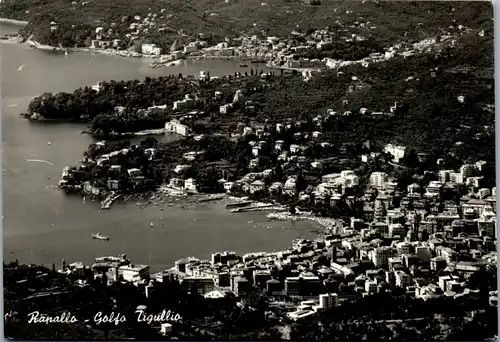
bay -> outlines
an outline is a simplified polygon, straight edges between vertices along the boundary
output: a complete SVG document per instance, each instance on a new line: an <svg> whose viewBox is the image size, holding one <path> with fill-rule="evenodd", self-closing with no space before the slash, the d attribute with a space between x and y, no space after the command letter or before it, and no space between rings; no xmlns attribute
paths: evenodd
<svg viewBox="0 0 500 342"><path fill-rule="evenodd" d="M35 50L21 44L2 42L0 46L2 109L2 138L3 228L4 260L41 264L51 267L52 263L58 265L63 257L69 262L80 261L91 263L94 257L124 253L136 263L149 264L154 272L171 267L174 261L185 256L209 258L210 254L218 251L231 250L241 254L256 251L273 251L288 247L294 238L311 237L312 224L304 222L268 222L264 214L259 212L231 214L219 204L209 203L186 209L165 206L160 212L160 206L141 209L133 203L114 203L110 210L101 212L98 202L84 201L78 196L68 196L54 188L64 167L80 160L83 152L95 139L80 133L86 125L71 123L35 123L24 120L19 114L25 111L32 98L45 92L71 92L80 86L91 85L104 80L122 80L182 73L198 75L201 70L209 70L211 75L219 76L245 70L235 61L207 60L185 63L176 67L153 69L149 67L150 59L132 59L85 52L64 55ZM100 232L111 237L108 243L91 239L91 232ZM17 32L16 26L1 23L0 32L4 34ZM27 161L31 160L45 160L51 163ZM163 140L173 139L166 135Z"/></svg>

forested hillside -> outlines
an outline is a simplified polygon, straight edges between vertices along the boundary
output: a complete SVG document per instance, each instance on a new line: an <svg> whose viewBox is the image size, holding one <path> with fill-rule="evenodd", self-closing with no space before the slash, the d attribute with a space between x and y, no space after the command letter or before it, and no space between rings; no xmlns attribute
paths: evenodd
<svg viewBox="0 0 500 342"><path fill-rule="evenodd" d="M301 0L270 0L263 2L259 0L188 0L184 1L172 0L89 0L85 1L57 0L5 0L0 3L0 16L15 19L26 20L30 22L25 31L26 36L33 33L39 41L51 35L50 25L52 21L65 28L64 35L58 38L80 41L82 37L90 37L96 27L113 25L114 32L126 32L132 16L139 15L144 17L151 13L158 14L157 23L165 24L168 29L163 35L178 38L184 34L191 35L203 34L219 39L246 34L251 34L285 37L295 30L305 32L309 29L317 29L334 25L337 21L345 25L357 26L360 21L368 21L371 34L376 42L384 44L402 40L413 41L434 36L450 26L457 25L476 28L490 22L493 15L491 3L482 1L466 2L441 2L419 1L406 2L352 1L325 1L315 6L307 5Z"/></svg>

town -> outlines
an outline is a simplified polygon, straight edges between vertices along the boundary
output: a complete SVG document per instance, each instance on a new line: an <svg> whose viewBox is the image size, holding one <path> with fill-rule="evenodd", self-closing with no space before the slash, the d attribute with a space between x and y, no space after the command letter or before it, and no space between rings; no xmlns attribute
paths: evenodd
<svg viewBox="0 0 500 342"><path fill-rule="evenodd" d="M207 205L221 206L221 216L261 215L267 229L278 220L294 225L303 220L310 228L282 228L304 230L275 249L255 244L246 251L230 242L203 253L180 252L167 263L162 255L141 259L123 244L109 252L109 247L119 239L131 238L125 229L108 229L109 236L82 230L97 249L77 256L53 252L49 266L4 263L6 328L13 337L99 339L256 340L485 340L497 335L497 254L494 93L491 15L476 9L478 19L469 19L461 4L400 4L364 0L352 5L315 0L239 2L229 0L208 6L199 3L138 5L135 14L117 4L112 11L103 11L109 0L64 3L58 12L49 3L38 8L44 18L6 0L0 12L10 11L12 17L30 21L19 34L30 46L71 52L88 51L128 57L146 57L151 68L203 62L207 59L235 59L239 68L221 75L205 65L192 74L166 75L127 80L93 81L71 92L45 93L33 98L22 116L33 121L88 123L82 132L94 139L77 162L64 167L57 187L68 200L96 211L99 222L90 226L96 230L103 221L126 226L123 218L104 221L104 215L120 214L118 201L134 202L139 212L159 216L163 223L148 218L144 230L168 232L169 211ZM76 317L73 327L39 329L25 326L24 317L35 309L44 317ZM166 250L183 238L160 241ZM44 148L55 150L60 142L53 138ZM89 14L89 21L75 20L74 13ZM148 248L134 239L132 250ZM64 257L59 267L52 259Z"/></svg>
<svg viewBox="0 0 500 342"><path fill-rule="evenodd" d="M294 203L267 217L282 219L303 219L314 210L321 209L327 213L336 208L342 208L341 218L329 220L316 240L295 240L290 249L274 253L259 252L240 256L233 252L214 253L209 261L190 257L177 261L173 269L151 275L148 265L131 265L129 260L117 258L97 258L91 269L96 277L103 277L109 285L117 281L130 282L144 289L146 295L166 279L175 279L189 292L196 292L212 300L223 298L230 293L239 301L255 291L264 293L270 306L273 302L285 320L301 320L324 311L338 310L355 298L381 293L405 294L424 300L442 297L460 300L487 290L491 305L496 305L496 287L493 281L496 268L496 187L484 187L495 182L489 164L484 161L461 165L456 169L448 168L444 159L433 160L430 165L428 153L416 153L401 145L387 144L378 151L368 150L357 157L362 167L335 173L322 172L336 168L323 161L316 161L304 155L306 141L328 146L328 142L321 142L321 122L340 114L328 109L324 116L313 118L318 131L289 133L290 140L281 140L279 134L292 129L292 125L276 123L272 134L262 129L254 131L251 127L242 127L239 140L249 136L267 140L251 140L248 144L251 172L238 179L219 179L220 190L228 195L250 197L260 193L259 200L270 201L274 206L298 198ZM181 154L182 164L174 164L170 174L177 174L160 187L160 192L170 192L174 197L199 191L196 179L179 177L204 153L196 150ZM147 159L154 160L157 149L131 146L124 149L99 155L95 165L111 170L121 169L112 159L119 154L130 156L131 151L140 151ZM387 167L408 169L417 170L419 165L429 165L421 174L409 174L409 179L395 178ZM130 184L137 188L146 179L139 168L125 170ZM173 120L166 123L166 132L189 135L189 127ZM61 272L83 274L84 266L80 263L64 264ZM304 170L302 175L287 175L282 171L292 164ZM62 185L73 178L78 169L68 168L63 175ZM118 179L111 178L101 184L108 184L109 190L120 191ZM278 163L278 167L265 169L259 165L260 158L273 158L267 165ZM166 334L172 330L172 323L163 323L161 329ZM363 165L380 165L369 174ZM106 141L95 144L97 150L106 148ZM202 142L206 137L192 136L193 142ZM189 101L182 100L173 104L178 108ZM92 184L88 182L82 186L92 189ZM364 116L369 110L362 110Z"/></svg>

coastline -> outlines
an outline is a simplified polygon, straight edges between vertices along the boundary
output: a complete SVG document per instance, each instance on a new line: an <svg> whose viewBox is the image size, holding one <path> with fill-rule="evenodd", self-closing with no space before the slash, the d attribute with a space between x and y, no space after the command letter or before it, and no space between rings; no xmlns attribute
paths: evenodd
<svg viewBox="0 0 500 342"><path fill-rule="evenodd" d="M0 23L4 23L17 25L24 26L28 24L28 21L17 20L13 19L4 18L0 18Z"/></svg>
<svg viewBox="0 0 500 342"><path fill-rule="evenodd" d="M161 129L154 129L144 130L136 132L119 133L110 134L110 136L114 138L118 137L123 138L127 138L139 136L144 136L163 135L167 133L167 131L163 128L159 128ZM96 137L105 137L94 134L92 131L90 131L85 130L80 133L83 134L87 134Z"/></svg>
<svg viewBox="0 0 500 342"><path fill-rule="evenodd" d="M312 221L327 230L332 230L340 224L339 220L332 218L316 216L310 213L300 212L294 215L288 213L282 212L274 212L267 215L266 216L268 219L285 221L283 220L302 221L308 221L306 220Z"/></svg>
<svg viewBox="0 0 500 342"><path fill-rule="evenodd" d="M31 39L24 40L19 34L15 36L12 36L7 39L3 39L0 41L5 42L23 44L29 47L45 51L72 52L85 52L130 58L145 58L154 60L150 67L153 68L169 67L170 66L179 65L182 61L187 60L197 61L198 60L232 60L251 63L257 65L264 65L270 68L280 68L272 65L272 61L245 56L223 56L205 55L207 54L186 56L182 59L166 61L162 61L162 58L169 55L147 55L133 51L110 49L111 48L105 49L89 47L59 47L40 43ZM0 23L4 23L22 26L26 26L29 22L5 18L0 18Z"/></svg>

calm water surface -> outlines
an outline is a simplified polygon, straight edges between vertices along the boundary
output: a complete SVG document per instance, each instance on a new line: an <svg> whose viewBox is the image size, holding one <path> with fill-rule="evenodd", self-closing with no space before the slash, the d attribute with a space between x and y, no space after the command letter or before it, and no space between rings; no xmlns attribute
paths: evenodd
<svg viewBox="0 0 500 342"><path fill-rule="evenodd" d="M208 257L215 251L232 250L241 253L256 251L271 251L288 247L294 238L311 236L309 223L277 222L268 223L263 213L230 214L219 204L209 204L186 210L173 206L160 211L160 207L139 208L133 203L115 203L110 210L101 212L97 202L83 202L79 196L68 196L52 187L58 182L63 167L81 160L82 152L94 141L91 137L79 133L86 127L81 124L45 124L28 122L19 116L27 107L31 98L45 92L71 92L80 86L91 85L103 80L123 80L181 73L198 75L200 70L210 70L212 75L222 75L242 70L235 61L204 61L167 68L154 69L147 67L151 62L146 59L131 59L87 53L73 53L66 56L31 49L19 44L0 43L2 108L3 196L3 222L4 260L8 261L16 259L25 263L59 264L60 260L92 262L93 257L125 253L136 263L148 263L156 271L172 266L174 261L184 256ZM100 232L111 237L110 242L91 240L91 232ZM0 24L0 34L15 32L15 26ZM52 163L29 162L28 159L46 160ZM24 64L22 71L17 70Z"/></svg>

